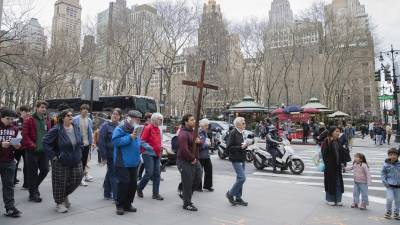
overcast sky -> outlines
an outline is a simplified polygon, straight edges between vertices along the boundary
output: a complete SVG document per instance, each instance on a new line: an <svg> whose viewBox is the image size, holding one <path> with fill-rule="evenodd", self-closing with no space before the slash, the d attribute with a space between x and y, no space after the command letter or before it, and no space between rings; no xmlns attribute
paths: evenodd
<svg viewBox="0 0 400 225"><path fill-rule="evenodd" d="M400 49L400 0L360 0L361 4L365 4L367 12L371 18L372 25L378 26L376 32L379 37L380 44L380 48L386 49L390 48L390 44L394 44L395 48ZM225 18L232 21L237 21L254 16L259 17L267 17L272 0L216 0L221 6L222 11ZM27 2L33 7L32 16L38 18L40 23L49 31L51 28L55 0L5 0L7 2L14 2L18 1ZM108 8L110 0L79 0L83 9L82 16L83 25L89 20L95 21L97 13ZM312 5L316 0L289 0L295 15L300 13ZM154 0L126 0L129 7L135 4L151 3ZM324 1L329 3L333 0L326 0ZM198 0L206 2L207 0Z"/></svg>

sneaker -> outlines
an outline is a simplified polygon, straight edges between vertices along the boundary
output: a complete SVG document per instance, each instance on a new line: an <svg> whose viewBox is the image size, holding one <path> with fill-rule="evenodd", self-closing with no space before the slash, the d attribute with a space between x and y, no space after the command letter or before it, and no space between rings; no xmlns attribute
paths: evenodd
<svg viewBox="0 0 400 225"><path fill-rule="evenodd" d="M14 206L13 208L7 209L5 214L4 215L8 217L16 218L20 217L22 213L16 208Z"/></svg>
<svg viewBox="0 0 400 225"><path fill-rule="evenodd" d="M333 202L328 202L326 203L330 206L335 206L335 203Z"/></svg>
<svg viewBox="0 0 400 225"><path fill-rule="evenodd" d="M355 203L354 202L351 206L351 208L358 208L358 205Z"/></svg>
<svg viewBox="0 0 400 225"><path fill-rule="evenodd" d="M248 206L248 202L245 201L241 198L237 198L235 201L236 204L243 206Z"/></svg>
<svg viewBox="0 0 400 225"><path fill-rule="evenodd" d="M88 185L85 180L82 180L80 186L86 186L84 187L88 186Z"/></svg>
<svg viewBox="0 0 400 225"><path fill-rule="evenodd" d="M161 201L165 199L161 196L162 195L157 194L156 194L152 196L152 200L153 199Z"/></svg>
<svg viewBox="0 0 400 225"><path fill-rule="evenodd" d="M343 203L341 202L337 202L336 205L339 206L343 206Z"/></svg>
<svg viewBox="0 0 400 225"><path fill-rule="evenodd" d="M208 192L213 192L215 190L212 188L206 188L206 190L210 191Z"/></svg>
<svg viewBox="0 0 400 225"><path fill-rule="evenodd" d="M42 202L42 198L39 197L41 196L35 195L33 196L29 196L29 201L32 202L38 203Z"/></svg>
<svg viewBox="0 0 400 225"><path fill-rule="evenodd" d="M189 205L185 205L184 204L183 209L190 211L198 211L197 207L196 207L192 204L187 204Z"/></svg>
<svg viewBox="0 0 400 225"><path fill-rule="evenodd" d="M64 202L63 203L64 205L68 210L71 206L71 204L68 197L69 196L65 197Z"/></svg>
<svg viewBox="0 0 400 225"><path fill-rule="evenodd" d="M117 208L116 213L118 215L124 215L125 212L123 208Z"/></svg>
<svg viewBox="0 0 400 225"><path fill-rule="evenodd" d="M126 212L137 212L137 208L136 208L131 205L129 205L129 206L124 208L123 210Z"/></svg>
<svg viewBox="0 0 400 225"><path fill-rule="evenodd" d="M366 209L366 204L362 203L361 202L359 209L362 210L366 210L367 208Z"/></svg>
<svg viewBox="0 0 400 225"><path fill-rule="evenodd" d="M393 216L393 219L398 220L400 220L400 216L399 213L395 212Z"/></svg>
<svg viewBox="0 0 400 225"><path fill-rule="evenodd" d="M138 197L143 198L144 197L143 194L142 190L138 189L137 188L137 193Z"/></svg>
<svg viewBox="0 0 400 225"><path fill-rule="evenodd" d="M56 209L55 207L56 212L60 213L64 213L68 212L68 209L63 205L65 204L57 204Z"/></svg>
<svg viewBox="0 0 400 225"><path fill-rule="evenodd" d="M94 179L91 175L87 174L88 175L84 175L86 176L84 177L86 182L92 182Z"/></svg>
<svg viewBox="0 0 400 225"><path fill-rule="evenodd" d="M389 211L387 211L384 216L384 218L389 219L391 219L391 212Z"/></svg>
<svg viewBox="0 0 400 225"><path fill-rule="evenodd" d="M236 203L233 196L229 194L229 190L226 194L226 196L228 200L233 206L237 204Z"/></svg>

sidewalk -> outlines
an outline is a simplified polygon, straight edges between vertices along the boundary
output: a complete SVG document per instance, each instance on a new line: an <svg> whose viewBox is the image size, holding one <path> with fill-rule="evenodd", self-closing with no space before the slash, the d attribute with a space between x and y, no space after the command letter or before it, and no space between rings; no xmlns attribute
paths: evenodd
<svg viewBox="0 0 400 225"><path fill-rule="evenodd" d="M102 184L105 167L101 167L91 164L90 173L95 177L95 181L90 183L88 187L80 187L69 197L72 204L70 212L63 214L54 212L54 204L51 191L50 173L41 188L43 202L39 204L28 202L28 193L17 186L16 191L16 197L17 207L24 213L20 219L13 219L0 216L0 225L71 225L75 224L96 225L124 224L135 225L249 225L297 225L320 224L342 224L351 225L366 224L370 225L381 224L399 224L399 222L383 219L384 205L372 203L367 211L362 211L350 208L351 198L344 198L345 207L332 207L325 204L323 189L313 187L276 182L272 182L261 178L248 178L245 185L243 198L249 202L249 207L231 206L225 197L225 193L235 180L234 176L214 175L215 192L195 193L193 199L194 204L199 208L199 212L189 212L182 209L182 203L175 191L180 178L176 168L168 168L166 173L161 174L165 181L161 182L161 193L166 199L160 202L151 199L151 185L144 190L144 199L136 198L134 204L138 209L138 213L129 213L122 216L115 215L115 207L113 203L102 198ZM3 213L3 204L1 203L1 212Z"/></svg>

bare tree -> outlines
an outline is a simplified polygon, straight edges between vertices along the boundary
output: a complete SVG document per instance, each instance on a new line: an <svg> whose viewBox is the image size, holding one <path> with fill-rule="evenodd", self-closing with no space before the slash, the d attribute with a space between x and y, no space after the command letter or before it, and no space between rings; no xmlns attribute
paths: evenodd
<svg viewBox="0 0 400 225"><path fill-rule="evenodd" d="M164 70L163 77L166 82L166 92L167 94L165 104L167 107L165 113L168 117L169 113L168 107L171 101L171 76L173 75L172 71L175 60L185 47L188 47L195 38L199 20L199 7L196 5L190 5L188 1L184 0L176 0L174 1L164 1L156 2L155 5L160 17L160 26L156 36L154 36L154 40L157 50L155 55L156 63Z"/></svg>
<svg viewBox="0 0 400 225"><path fill-rule="evenodd" d="M240 40L241 48L245 58L243 65L243 74L247 72L248 74L248 90L251 95L254 96L256 101L260 103L261 99L263 90L263 66L266 60L265 56L266 54L266 48L264 39L266 34L266 21L267 20L263 19L252 18L248 20L236 25L233 31L240 36ZM240 82L245 84L245 79Z"/></svg>

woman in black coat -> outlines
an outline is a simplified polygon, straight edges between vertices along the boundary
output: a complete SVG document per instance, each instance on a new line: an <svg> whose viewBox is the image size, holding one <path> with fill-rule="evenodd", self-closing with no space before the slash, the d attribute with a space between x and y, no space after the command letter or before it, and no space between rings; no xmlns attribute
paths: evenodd
<svg viewBox="0 0 400 225"><path fill-rule="evenodd" d="M326 195L326 200L328 204L332 206L336 205L338 206L342 206L342 195L344 191L344 187L342 173L343 150L338 141L340 133L339 128L335 127L329 128L328 137L324 141L321 148L323 160L325 165L324 178L324 183Z"/></svg>

